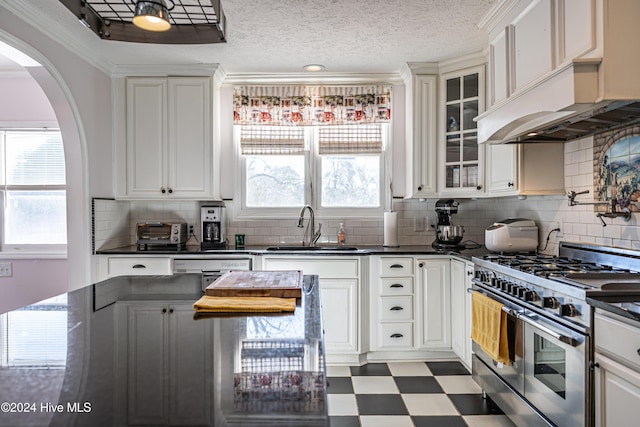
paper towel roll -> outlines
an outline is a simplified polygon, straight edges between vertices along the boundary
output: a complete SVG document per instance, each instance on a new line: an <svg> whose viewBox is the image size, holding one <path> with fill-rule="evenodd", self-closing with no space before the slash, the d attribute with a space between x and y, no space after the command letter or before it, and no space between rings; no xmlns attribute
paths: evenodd
<svg viewBox="0 0 640 427"><path fill-rule="evenodd" d="M397 212L384 212L384 242L383 246L388 247L398 247L398 216Z"/></svg>

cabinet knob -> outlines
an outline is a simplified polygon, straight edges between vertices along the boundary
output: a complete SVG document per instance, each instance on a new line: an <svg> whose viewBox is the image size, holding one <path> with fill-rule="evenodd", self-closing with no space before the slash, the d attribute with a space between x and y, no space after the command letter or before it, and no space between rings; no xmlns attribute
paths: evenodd
<svg viewBox="0 0 640 427"><path fill-rule="evenodd" d="M637 353L640 357L640 347L637 351Z"/></svg>
<svg viewBox="0 0 640 427"><path fill-rule="evenodd" d="M393 283L395 284L390 285L390 288L401 288L405 287L403 285L398 283Z"/></svg>
<svg viewBox="0 0 640 427"><path fill-rule="evenodd" d="M419 267L421 268L424 267L424 263L419 263Z"/></svg>
<svg viewBox="0 0 640 427"><path fill-rule="evenodd" d="M168 188L168 193L170 194L174 193L173 192L172 188Z"/></svg>
<svg viewBox="0 0 640 427"><path fill-rule="evenodd" d="M390 311L400 311L404 309L403 307L399 306L395 306L390 308Z"/></svg>
<svg viewBox="0 0 640 427"><path fill-rule="evenodd" d="M171 308L170 310L169 308L169 312L170 314L174 312L175 311Z"/></svg>
<svg viewBox="0 0 640 427"><path fill-rule="evenodd" d="M162 313L166 313L167 311L166 307L165 309L164 307L162 310Z"/></svg>
<svg viewBox="0 0 640 427"><path fill-rule="evenodd" d="M419 187L418 185L418 191L422 191L422 187L423 188L421 184Z"/></svg>
<svg viewBox="0 0 640 427"><path fill-rule="evenodd" d="M403 336L403 334L399 333L395 333L390 336L392 338L402 338Z"/></svg>
<svg viewBox="0 0 640 427"><path fill-rule="evenodd" d="M482 190L482 186L481 185L477 185L476 188L478 190Z"/></svg>
<svg viewBox="0 0 640 427"><path fill-rule="evenodd" d="M469 276L472 276L474 274L473 271L470 270L465 273Z"/></svg>
<svg viewBox="0 0 640 427"><path fill-rule="evenodd" d="M514 183L512 182L508 182L508 187L513 187L514 185Z"/></svg>
<svg viewBox="0 0 640 427"><path fill-rule="evenodd" d="M163 186L161 189L161 193L164 194L166 193L166 190Z"/></svg>

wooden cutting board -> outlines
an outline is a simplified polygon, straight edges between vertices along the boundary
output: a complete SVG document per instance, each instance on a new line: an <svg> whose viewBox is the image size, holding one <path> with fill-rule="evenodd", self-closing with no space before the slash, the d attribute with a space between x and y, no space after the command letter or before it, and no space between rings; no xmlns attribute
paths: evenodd
<svg viewBox="0 0 640 427"><path fill-rule="evenodd" d="M290 271L230 271L225 273L208 286L205 290L205 294L209 296L226 297L257 297L261 296L276 297L300 298L303 275L302 271L296 270Z"/></svg>

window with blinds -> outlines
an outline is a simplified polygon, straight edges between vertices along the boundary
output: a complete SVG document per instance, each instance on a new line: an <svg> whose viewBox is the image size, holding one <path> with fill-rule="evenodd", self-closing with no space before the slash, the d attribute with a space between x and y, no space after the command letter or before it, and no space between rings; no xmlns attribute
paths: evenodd
<svg viewBox="0 0 640 427"><path fill-rule="evenodd" d="M304 153L305 147L305 135L303 127L256 126L242 126L240 138L241 154L246 155L299 155Z"/></svg>
<svg viewBox="0 0 640 427"><path fill-rule="evenodd" d="M297 213L302 205L309 204L320 214L329 215L372 217L380 215L385 210L385 201L389 199L389 186L385 184L388 159L386 153L389 136L389 126L381 123L368 124L303 126L271 126L239 125L234 128L234 137L238 146L238 156L241 187L237 188L236 198L243 201L240 216L253 217L279 217Z"/></svg>
<svg viewBox="0 0 640 427"><path fill-rule="evenodd" d="M380 125L359 125L357 126L332 126L322 127L318 129L318 143L320 155L355 154L380 154L383 150L382 129Z"/></svg>
<svg viewBox="0 0 640 427"><path fill-rule="evenodd" d="M61 134L59 130L0 129L0 197L4 213L3 216L2 251L48 250L63 251L66 244L66 184L64 150Z"/></svg>
<svg viewBox="0 0 640 427"><path fill-rule="evenodd" d="M67 295L61 295L18 310L6 313L0 316L0 366L9 367L52 368L65 366L67 351Z"/></svg>

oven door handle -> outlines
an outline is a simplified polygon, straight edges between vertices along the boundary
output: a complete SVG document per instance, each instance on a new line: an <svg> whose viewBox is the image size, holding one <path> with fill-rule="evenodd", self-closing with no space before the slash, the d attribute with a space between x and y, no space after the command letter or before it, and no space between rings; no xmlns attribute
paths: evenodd
<svg viewBox="0 0 640 427"><path fill-rule="evenodd" d="M550 335L554 338L560 341L573 347L577 347L583 343L574 337L567 335L555 330L550 327L540 323L533 318L527 315L520 313L517 317L533 327L538 329Z"/></svg>

